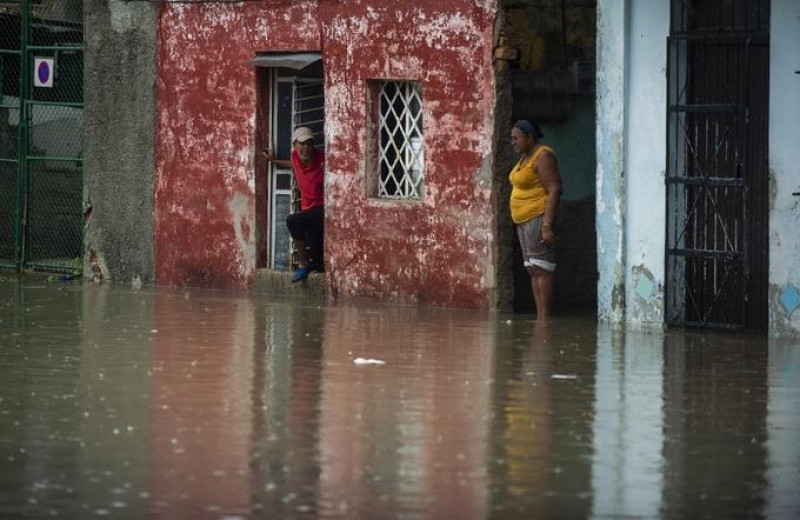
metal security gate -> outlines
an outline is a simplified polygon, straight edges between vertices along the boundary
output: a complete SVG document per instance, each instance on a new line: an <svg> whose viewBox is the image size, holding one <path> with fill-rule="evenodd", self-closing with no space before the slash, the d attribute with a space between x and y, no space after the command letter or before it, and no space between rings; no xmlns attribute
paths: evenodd
<svg viewBox="0 0 800 520"><path fill-rule="evenodd" d="M83 171L82 148L83 122L83 0L0 0L0 167L0 267L74 273L81 271L83 235Z"/></svg>
<svg viewBox="0 0 800 520"><path fill-rule="evenodd" d="M672 0L671 34L668 41L667 174L667 289L667 322L671 324L728 328L764 329L767 321L768 237L768 194L767 137L769 42L769 0Z"/></svg>

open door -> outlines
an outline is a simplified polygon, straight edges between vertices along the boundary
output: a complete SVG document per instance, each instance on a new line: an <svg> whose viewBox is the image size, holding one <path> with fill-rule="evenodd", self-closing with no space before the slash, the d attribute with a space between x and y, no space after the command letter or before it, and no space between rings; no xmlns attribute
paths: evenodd
<svg viewBox="0 0 800 520"><path fill-rule="evenodd" d="M291 136L293 129L299 126L311 127L319 147L324 146L324 92L322 64L318 54L303 53L299 54L273 54L260 56L253 60L253 64L259 67L257 74L259 94L256 145L260 152L269 149L273 149L277 160L290 160L292 147ZM262 153L258 153L256 163L257 173L256 180L258 223L258 267L279 270L291 270L297 266L297 252L292 250L291 238L285 224L288 214L300 210L300 198L292 170L267 161ZM316 56L316 60L302 59L308 56Z"/></svg>

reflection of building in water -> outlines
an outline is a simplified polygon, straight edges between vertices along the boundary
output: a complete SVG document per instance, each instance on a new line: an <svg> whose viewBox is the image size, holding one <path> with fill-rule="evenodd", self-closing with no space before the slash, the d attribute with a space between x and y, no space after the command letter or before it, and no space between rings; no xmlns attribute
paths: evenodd
<svg viewBox="0 0 800 520"><path fill-rule="evenodd" d="M767 352L762 338L685 334L616 333L601 327L598 344L597 379L593 467L594 516L603 517L634 516L641 517L696 518L760 517L769 496L766 492L767 434Z"/></svg>
<svg viewBox="0 0 800 520"><path fill-rule="evenodd" d="M613 331L601 326L598 332L596 384L594 411L592 479L593 502L592 514L598 517L624 517L628 516L652 518L659 517L663 473L662 460L662 447L664 443L662 412L663 403L662 342L659 336Z"/></svg>
<svg viewBox="0 0 800 520"><path fill-rule="evenodd" d="M722 335L681 334L665 336L664 345L664 370L669 376L665 378L664 395L664 473L669 476L663 490L663 507L668 516L678 518L699 517L760 517L766 503L767 421L768 389L767 384L767 350L765 340L757 337Z"/></svg>
<svg viewBox="0 0 800 520"><path fill-rule="evenodd" d="M253 362L255 377L253 388L253 408L255 416L252 442L253 452L251 462L251 491L254 504L263 504L263 509L276 517L293 517L300 513L316 516L319 473L319 450L318 445L320 393L320 360L323 341L323 322L326 311L319 308L298 308L282 305L271 305L259 308L256 337L258 346L254 352Z"/></svg>
<svg viewBox="0 0 800 520"><path fill-rule="evenodd" d="M767 473L770 489L766 511L766 518L800 518L800 430L800 414L797 407L800 402L800 349L796 343L786 342L774 342L769 348L768 376L769 386L769 396L767 425L770 429L767 442L769 453L768 469Z"/></svg>
<svg viewBox="0 0 800 520"><path fill-rule="evenodd" d="M444 311L401 308L373 312L338 307L326 315L320 423L320 514L355 518L374 513L376 506L388 517L409 515L420 518L483 518L487 516L488 497L486 464L494 349L491 325L484 320L472 322ZM376 358L387 362L382 366L357 366L352 362L355 357Z"/></svg>
<svg viewBox="0 0 800 520"><path fill-rule="evenodd" d="M494 405L497 415L494 420L494 451L491 456L494 487L492 502L506 518L531 518L550 517L556 512L566 518L583 518L588 516L591 504L590 494L592 403L586 396L594 391L594 332L590 331L588 341L580 344L558 344L558 332L547 327L536 328L532 322L521 321L498 329L495 397ZM553 379L553 375L567 376L571 379Z"/></svg>
<svg viewBox="0 0 800 520"><path fill-rule="evenodd" d="M191 299L168 293L158 293L155 304L155 334L152 342L151 443L152 464L148 481L154 510L160 518L201 518L218 511L234 514L246 512L250 508L249 464L252 448L253 411L251 405L253 387L254 329L252 301L245 299ZM176 316L180 317L180 325L174 322Z"/></svg>

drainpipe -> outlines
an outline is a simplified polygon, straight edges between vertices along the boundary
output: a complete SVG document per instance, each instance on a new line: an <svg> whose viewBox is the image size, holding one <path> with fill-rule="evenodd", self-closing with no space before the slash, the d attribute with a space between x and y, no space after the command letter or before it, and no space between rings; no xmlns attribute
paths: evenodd
<svg viewBox="0 0 800 520"><path fill-rule="evenodd" d="M598 250L598 318L602 321L619 324L626 320L625 275L626 271L625 214L627 198L625 172L625 140L627 55L626 42L628 27L629 0L599 0L597 4L597 89L596 106L597 110L596 135L597 160L596 183L596 226Z"/></svg>

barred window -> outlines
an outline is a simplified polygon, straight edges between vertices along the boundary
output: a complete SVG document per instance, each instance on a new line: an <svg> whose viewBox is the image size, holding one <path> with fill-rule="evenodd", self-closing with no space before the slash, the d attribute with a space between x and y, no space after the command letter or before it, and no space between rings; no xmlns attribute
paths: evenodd
<svg viewBox="0 0 800 520"><path fill-rule="evenodd" d="M422 199L424 192L424 153L422 107L422 91L419 83L410 81L380 80L376 85L378 104L377 110L378 122L377 134L378 198L388 199L409 200Z"/></svg>

